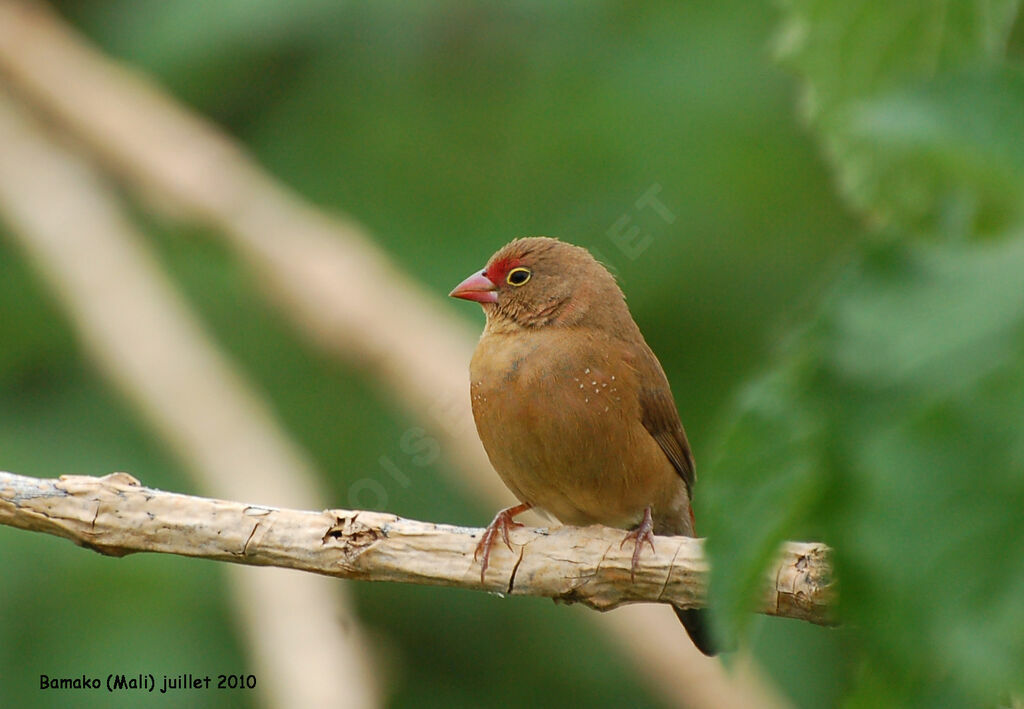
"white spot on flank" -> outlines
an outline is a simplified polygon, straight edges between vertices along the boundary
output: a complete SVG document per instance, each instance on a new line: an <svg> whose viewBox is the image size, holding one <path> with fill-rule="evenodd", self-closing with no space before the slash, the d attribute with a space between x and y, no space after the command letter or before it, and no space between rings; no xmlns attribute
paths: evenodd
<svg viewBox="0 0 1024 709"><path fill-rule="evenodd" d="M615 380L615 376L613 374L611 377L612 382L613 381Z"/></svg>
<svg viewBox="0 0 1024 709"><path fill-rule="evenodd" d="M589 403L589 397L586 397L585 399L585 403Z"/></svg>
<svg viewBox="0 0 1024 709"><path fill-rule="evenodd" d="M590 370L589 366L588 368L586 368L584 373L587 374L589 374L591 370Z"/></svg>
<svg viewBox="0 0 1024 709"><path fill-rule="evenodd" d="M579 386L579 388L583 389L584 388L584 384L581 383Z"/></svg>
<svg viewBox="0 0 1024 709"><path fill-rule="evenodd" d="M604 410L606 412L610 411L609 410L609 408L607 405Z"/></svg>
<svg viewBox="0 0 1024 709"><path fill-rule="evenodd" d="M600 390L597 388L595 388L594 391L595 394L599 393Z"/></svg>
<svg viewBox="0 0 1024 709"><path fill-rule="evenodd" d="M596 381L592 381L591 384L592 386L597 384L597 382Z"/></svg>
<svg viewBox="0 0 1024 709"><path fill-rule="evenodd" d="M602 388L609 386L607 382L602 382L601 387L602 385Z"/></svg>

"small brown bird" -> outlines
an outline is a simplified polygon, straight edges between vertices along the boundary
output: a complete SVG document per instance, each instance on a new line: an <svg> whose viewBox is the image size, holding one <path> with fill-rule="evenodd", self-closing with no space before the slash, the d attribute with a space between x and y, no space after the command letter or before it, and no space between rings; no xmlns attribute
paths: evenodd
<svg viewBox="0 0 1024 709"><path fill-rule="evenodd" d="M653 546L653 534L695 536L691 499L696 466L664 372L631 316L615 279L587 250L552 238L533 237L514 240L493 255L484 269L461 282L449 295L481 303L487 322L470 364L472 407L477 430L493 467L522 504L499 512L476 547L484 578L491 547L500 534L506 545L515 514L539 507L567 525L601 524L631 530L623 541L634 541L633 564L635 568L645 542ZM715 654L701 610L674 609L698 648L706 654Z"/></svg>

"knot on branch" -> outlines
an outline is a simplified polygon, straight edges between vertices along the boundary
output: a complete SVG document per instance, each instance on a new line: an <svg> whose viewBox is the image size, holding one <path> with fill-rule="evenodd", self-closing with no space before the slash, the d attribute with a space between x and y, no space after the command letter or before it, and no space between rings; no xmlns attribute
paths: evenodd
<svg viewBox="0 0 1024 709"><path fill-rule="evenodd" d="M358 519L360 513L356 512L350 516L338 516L334 525L329 528L322 538L323 545L332 544L337 546L347 562L351 563L368 548L381 539L387 536L384 530L378 526L364 523Z"/></svg>

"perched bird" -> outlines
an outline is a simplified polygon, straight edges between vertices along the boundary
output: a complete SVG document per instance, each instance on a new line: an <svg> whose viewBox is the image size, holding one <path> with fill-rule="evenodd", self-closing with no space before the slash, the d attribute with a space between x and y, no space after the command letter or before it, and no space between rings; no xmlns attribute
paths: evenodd
<svg viewBox="0 0 1024 709"><path fill-rule="evenodd" d="M653 548L653 534L695 536L691 501L696 466L664 371L632 318L616 280L587 250L546 236L513 240L492 256L485 268L464 280L449 295L481 303L487 322L470 364L472 410L478 432L493 467L522 504L499 512L476 548L484 579L491 547L500 535L507 545L509 527L520 526L513 516L537 507L569 525L601 524L631 530L623 541L634 541L633 569L646 542ZM707 655L714 653L701 610L674 609L698 648Z"/></svg>

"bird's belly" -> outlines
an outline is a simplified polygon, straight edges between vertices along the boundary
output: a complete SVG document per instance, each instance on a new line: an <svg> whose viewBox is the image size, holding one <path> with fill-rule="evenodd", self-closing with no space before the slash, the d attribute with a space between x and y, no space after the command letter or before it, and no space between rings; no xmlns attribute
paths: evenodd
<svg viewBox="0 0 1024 709"><path fill-rule="evenodd" d="M519 499L547 511L563 523L577 525L599 523L623 528L635 526L642 518L644 508L677 496L683 485L665 455L641 424L636 405L619 386L621 379L598 367L554 367L545 372L530 372L528 368L518 368L514 387L503 377L489 377L473 382L473 407L479 433L490 460L505 483Z"/></svg>

